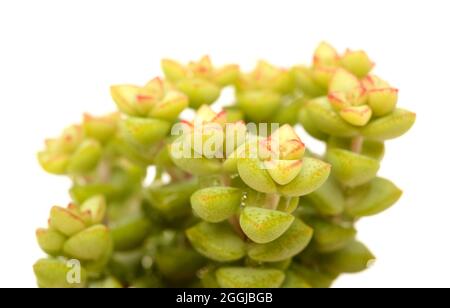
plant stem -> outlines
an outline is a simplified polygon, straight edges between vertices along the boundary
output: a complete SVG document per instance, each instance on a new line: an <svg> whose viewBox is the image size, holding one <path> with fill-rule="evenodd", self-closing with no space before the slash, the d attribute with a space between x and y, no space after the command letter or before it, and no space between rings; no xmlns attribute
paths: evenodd
<svg viewBox="0 0 450 308"><path fill-rule="evenodd" d="M230 224L238 235L245 241L247 238L247 237L243 231L240 225L239 220L237 215L231 216L228 220Z"/></svg>
<svg viewBox="0 0 450 308"><path fill-rule="evenodd" d="M359 154L362 152L363 142L364 144L364 138L361 136L357 136L353 138L351 144L351 150L356 153Z"/></svg>
<svg viewBox="0 0 450 308"><path fill-rule="evenodd" d="M266 194L265 208L273 210L277 209L278 205L280 201L280 195L276 194Z"/></svg>

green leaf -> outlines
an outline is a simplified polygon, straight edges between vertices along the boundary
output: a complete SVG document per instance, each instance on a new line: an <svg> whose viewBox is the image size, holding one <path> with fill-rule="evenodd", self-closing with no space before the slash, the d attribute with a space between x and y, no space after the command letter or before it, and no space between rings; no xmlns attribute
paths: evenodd
<svg viewBox="0 0 450 308"><path fill-rule="evenodd" d="M278 93L268 90L251 90L247 91L239 92L236 96L237 104L247 117L251 121L259 123L260 122L267 120L272 117L281 104L281 97Z"/></svg>
<svg viewBox="0 0 450 308"><path fill-rule="evenodd" d="M342 190L333 178L329 177L327 181L323 185L313 192L304 197L311 201L318 212L323 215L328 216L335 216L340 214L344 211L345 201Z"/></svg>
<svg viewBox="0 0 450 308"><path fill-rule="evenodd" d="M304 279L299 275L293 271L290 270L286 272L286 277L281 287L284 288L311 288L311 285Z"/></svg>
<svg viewBox="0 0 450 308"><path fill-rule="evenodd" d="M172 125L168 122L156 119L132 117L128 117L120 121L120 129L123 134L128 141L133 144L141 146L148 146L153 144L164 139L169 132Z"/></svg>
<svg viewBox="0 0 450 308"><path fill-rule="evenodd" d="M251 244L248 253L251 258L257 261L264 262L276 262L288 259L296 255L306 248L310 242L313 235L313 229L308 226L298 219L295 219L288 230L285 233L275 240L266 244Z"/></svg>
<svg viewBox="0 0 450 308"><path fill-rule="evenodd" d="M186 235L195 249L201 254L210 259L221 262L227 262L239 260L245 256L246 252L246 246L243 240L238 236L234 232L226 223L220 224L212 224L205 222L201 222L186 231Z"/></svg>
<svg viewBox="0 0 450 308"><path fill-rule="evenodd" d="M309 115L307 108L302 108L299 112L299 121L300 123L308 134L317 139L324 141L326 141L329 137L327 134L318 129L315 123L311 118Z"/></svg>
<svg viewBox="0 0 450 308"><path fill-rule="evenodd" d="M65 254L77 259L91 261L97 260L101 258L105 253L108 249L111 240L109 230L105 226L101 225L95 225L75 235L68 239L64 245L63 250Z"/></svg>
<svg viewBox="0 0 450 308"><path fill-rule="evenodd" d="M169 59L163 59L161 62L161 67L166 78L172 82L176 82L187 77L187 71L184 66L177 62Z"/></svg>
<svg viewBox="0 0 450 308"><path fill-rule="evenodd" d="M183 79L176 83L176 87L181 91L186 94L189 98L189 103L191 108L197 109L201 106L205 104L209 105L216 101L219 98L221 91L220 87L219 87L213 83L203 79L196 78L192 79Z"/></svg>
<svg viewBox="0 0 450 308"><path fill-rule="evenodd" d="M100 289L116 289L123 288L122 284L116 278L112 277L107 277L107 278L100 280L95 281L89 284L89 288Z"/></svg>
<svg viewBox="0 0 450 308"><path fill-rule="evenodd" d="M152 185L147 190L147 197L150 207L154 209L166 219L170 221L179 218L185 217L191 214L190 201L191 196L199 189L199 181L194 177L193 179L164 185Z"/></svg>
<svg viewBox="0 0 450 308"><path fill-rule="evenodd" d="M262 244L270 242L278 238L286 232L294 221L294 216L284 212L255 207L245 207L240 216L240 224L243 231L252 241Z"/></svg>
<svg viewBox="0 0 450 308"><path fill-rule="evenodd" d="M343 224L331 223L324 220L316 219L311 221L310 222L315 230L314 237L314 243L317 250L321 252L330 252L338 250L344 247L351 241L355 238L356 234L356 230L350 225L350 226Z"/></svg>
<svg viewBox="0 0 450 308"><path fill-rule="evenodd" d="M210 188L206 188L198 191L192 195L191 200L192 208L197 215L204 220L214 223L220 222L226 220L237 212L240 206L242 197L242 192L240 189L229 187L212 187Z"/></svg>
<svg viewBox="0 0 450 308"><path fill-rule="evenodd" d="M395 184L388 180L383 178L377 177L370 182L367 187L361 188L362 193L355 197L350 196L347 202L346 213L353 217L373 216L382 212L389 208L399 200L402 194L402 192Z"/></svg>
<svg viewBox="0 0 450 308"><path fill-rule="evenodd" d="M361 151L361 155L368 156L372 158L380 161L383 159L385 152L385 147L384 142L375 140L363 140L363 145ZM335 148L340 148L346 150L351 150L352 140L351 138L347 138L329 137L327 145L328 149Z"/></svg>
<svg viewBox="0 0 450 308"><path fill-rule="evenodd" d="M148 235L151 227L150 222L147 218L138 216L136 217L126 217L117 223L111 225L111 234L114 244L115 250L120 251L129 250L138 247L145 239Z"/></svg>
<svg viewBox="0 0 450 308"><path fill-rule="evenodd" d="M38 153L37 157L40 165L45 171L52 174L61 175L65 174L67 170L67 167L69 163L70 155L56 152L43 151Z"/></svg>
<svg viewBox="0 0 450 308"><path fill-rule="evenodd" d="M182 170L194 175L201 176L209 175L218 173L222 170L222 166L221 162L217 159L209 159L202 156L196 158L192 149L191 154L186 156L182 153L178 153L178 149L179 143L171 144L170 151L171 157L174 164ZM181 156L178 154L182 154Z"/></svg>
<svg viewBox="0 0 450 308"><path fill-rule="evenodd" d="M86 286L87 275L85 270L82 268L80 268L80 279L79 283L70 283L68 277L70 274L71 268L65 261L58 259L41 259L35 263L33 267L34 273L37 279L38 286L41 288L82 288Z"/></svg>
<svg viewBox="0 0 450 308"><path fill-rule="evenodd" d="M205 263L205 259L194 250L183 247L162 247L156 252L155 262L159 271L164 278L178 285L183 282L187 282L195 277L197 272Z"/></svg>
<svg viewBox="0 0 450 308"><path fill-rule="evenodd" d="M368 56L365 51L347 51L340 59L341 66L358 77L361 78L367 75L372 69L374 65Z"/></svg>
<svg viewBox="0 0 450 308"><path fill-rule="evenodd" d="M262 162L258 159L247 158L243 158L238 160L238 168L239 174L242 180L250 187L260 192L267 193L276 193L278 188L270 175L265 168Z"/></svg>
<svg viewBox="0 0 450 308"><path fill-rule="evenodd" d="M310 119L319 130L329 135L343 137L352 137L358 134L358 130L353 126L345 122L334 110L330 104L327 97L323 97L312 100L306 106L306 110L308 111L308 115Z"/></svg>
<svg viewBox="0 0 450 308"><path fill-rule="evenodd" d="M302 160L273 160L265 162L265 165L270 175L275 182L280 185L286 185L290 183L295 177L297 177L301 170L303 164Z"/></svg>
<svg viewBox="0 0 450 308"><path fill-rule="evenodd" d="M37 229L36 234L37 240L40 247L45 253L55 256L61 253L64 243L67 238L62 234L55 230L47 229Z"/></svg>
<svg viewBox="0 0 450 308"><path fill-rule="evenodd" d="M397 108L390 114L384 117L371 121L368 125L363 128L361 132L364 137L375 140L381 140L379 141L394 139L401 136L407 132L411 128L415 122L416 118L416 114L412 112L402 109Z"/></svg>
<svg viewBox="0 0 450 308"><path fill-rule="evenodd" d="M262 269L238 267L225 267L217 270L216 273L217 280L221 288L276 288L280 287L285 278L284 272L274 269Z"/></svg>
<svg viewBox="0 0 450 308"><path fill-rule="evenodd" d="M348 151L339 149L328 149L326 156L327 160L333 165L333 175L344 185L353 187L365 184L375 177L380 167L380 163L375 159Z"/></svg>
<svg viewBox="0 0 450 308"><path fill-rule="evenodd" d="M297 197L309 194L319 188L327 179L330 173L331 167L330 165L318 159L306 157L303 160L303 165L299 174L296 178L287 185L279 187L279 191L282 195L286 196Z"/></svg>
<svg viewBox="0 0 450 308"><path fill-rule="evenodd" d="M63 234L69 237L81 231L86 228L86 226L82 218L78 215L71 211L70 210L55 206L51 209L50 218L50 225L57 230Z"/></svg>
<svg viewBox="0 0 450 308"><path fill-rule="evenodd" d="M357 273L366 270L375 259L374 255L361 243L356 241L352 241L346 246L342 249L331 253L322 255L321 260L323 265L329 272L338 274L343 273Z"/></svg>
<svg viewBox="0 0 450 308"><path fill-rule="evenodd" d="M99 195L92 197L87 200L81 205L80 209L82 213L88 213L90 218L89 224L97 224L102 222L105 216L106 210L106 200L104 196L102 195Z"/></svg>
<svg viewBox="0 0 450 308"><path fill-rule="evenodd" d="M294 265L289 269L307 281L308 284L315 288L329 288L332 284L336 277L334 275L320 271L317 267L307 267L303 265Z"/></svg>
<svg viewBox="0 0 450 308"><path fill-rule="evenodd" d="M70 158L67 168L68 172L73 173L84 173L90 171L96 167L101 157L102 153L102 149L101 144L97 141L93 139L88 139L83 142L76 151Z"/></svg>

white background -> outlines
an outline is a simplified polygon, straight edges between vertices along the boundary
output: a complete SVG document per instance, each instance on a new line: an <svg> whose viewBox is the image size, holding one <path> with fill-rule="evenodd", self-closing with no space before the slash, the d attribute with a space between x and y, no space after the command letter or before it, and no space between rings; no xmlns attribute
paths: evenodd
<svg viewBox="0 0 450 308"><path fill-rule="evenodd" d="M359 236L378 257L377 263L368 272L343 277L337 282L336 287L415 287L450 286L450 218L449 185L450 81L449 12L448 1L280 1L245 0L235 1L167 1L82 1L43 0L37 1L5 0L0 3L0 287L31 287L35 285L32 269L33 262L43 255L35 244L34 229L45 225L50 206L69 202L67 191L69 184L65 179L45 174L36 163L35 154L42 146L44 138L58 134L68 124L79 121L83 112L102 113L115 110L109 95L109 85L117 83L143 83L160 73L159 60L165 56L187 61L209 53L217 63L237 62L249 69L260 57L283 66L309 62L314 48L322 40L327 40L341 50L365 48L378 65L375 71L400 89L400 105L418 113L417 125L405 137L388 143L388 150L381 172L404 190L404 196L395 207L379 216L367 219L359 224Z"/></svg>

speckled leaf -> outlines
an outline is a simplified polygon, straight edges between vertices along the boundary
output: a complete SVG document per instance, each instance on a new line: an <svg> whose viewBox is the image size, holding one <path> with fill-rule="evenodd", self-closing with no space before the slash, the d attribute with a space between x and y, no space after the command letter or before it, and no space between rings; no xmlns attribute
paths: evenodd
<svg viewBox="0 0 450 308"><path fill-rule="evenodd" d="M120 130L124 133L125 137L129 142L142 146L148 146L154 143L163 139L169 132L171 126L169 122L164 121L155 119L143 118L132 117L128 117L120 122Z"/></svg>
<svg viewBox="0 0 450 308"><path fill-rule="evenodd" d="M50 226L54 228L63 234L67 236L71 236L83 230L86 226L83 220L80 216L69 210L59 207L53 207L50 214Z"/></svg>
<svg viewBox="0 0 450 308"><path fill-rule="evenodd" d="M321 260L323 265L329 272L338 274L343 273L357 273L365 270L375 261L375 257L373 255L361 242L353 241L346 246L342 249L332 253L322 255Z"/></svg>
<svg viewBox="0 0 450 308"><path fill-rule="evenodd" d="M213 187L207 188L198 191L192 195L191 200L192 208L197 215L204 220L214 223L224 221L237 212L241 203L242 196L242 192L240 189L229 187Z"/></svg>
<svg viewBox="0 0 450 308"><path fill-rule="evenodd" d="M324 133L334 136L345 137L351 137L357 135L358 132L356 128L343 120L334 110L331 106L329 102L327 97L322 97L311 101L306 105L306 109L311 120L318 129Z"/></svg>
<svg viewBox="0 0 450 308"><path fill-rule="evenodd" d="M414 123L416 118L416 114L412 112L402 109L396 109L390 114L384 117L375 120L371 122L366 126L361 131L364 137L371 139L378 140L388 140L397 138L404 134L412 127Z"/></svg>
<svg viewBox="0 0 450 308"><path fill-rule="evenodd" d="M242 212L240 218L240 224L243 231L252 241L262 244L270 242L278 238L286 232L294 221L294 216L284 212L255 207L246 207Z"/></svg>
<svg viewBox="0 0 450 308"><path fill-rule="evenodd" d="M326 156L327 160L333 165L333 174L342 184L353 187L365 184L375 177L380 167L380 162L369 157L354 153L349 151L338 149L328 149Z"/></svg>
<svg viewBox="0 0 450 308"><path fill-rule="evenodd" d="M241 178L247 185L256 190L260 192L267 193L276 193L277 189L276 185L270 175L265 168L262 162L257 159L245 158L241 159L238 159L238 168L239 174Z"/></svg>
<svg viewBox="0 0 450 308"><path fill-rule="evenodd" d="M390 181L386 179L377 177L369 183L362 196L355 198L351 198L347 201L346 212L353 217L372 216L384 211L389 208L399 200L403 192Z"/></svg>
<svg viewBox="0 0 450 308"><path fill-rule="evenodd" d="M221 262L228 262L238 260L244 257L246 253L246 248L245 244L239 236L235 234L233 230L226 223L220 224L211 224L206 222L202 222L187 230L186 234L190 242L199 253L210 259Z"/></svg>
<svg viewBox="0 0 450 308"><path fill-rule="evenodd" d="M330 173L331 167L330 165L320 160L314 158L306 157L303 160L303 165L299 174L296 178L287 185L279 187L279 192L286 196L297 197L305 195L310 193L319 188L327 179Z"/></svg>
<svg viewBox="0 0 450 308"><path fill-rule="evenodd" d="M251 244L248 254L254 260L262 262L278 262L290 258L299 253L308 245L311 240L313 233L313 229L308 226L298 219L295 219L289 229L281 236L275 240L266 244Z"/></svg>
<svg viewBox="0 0 450 308"><path fill-rule="evenodd" d="M333 216L341 214L344 210L345 200L341 189L340 188L338 183L330 176L327 181L319 188L310 194L304 197L311 201L318 212L323 215L328 216Z"/></svg>

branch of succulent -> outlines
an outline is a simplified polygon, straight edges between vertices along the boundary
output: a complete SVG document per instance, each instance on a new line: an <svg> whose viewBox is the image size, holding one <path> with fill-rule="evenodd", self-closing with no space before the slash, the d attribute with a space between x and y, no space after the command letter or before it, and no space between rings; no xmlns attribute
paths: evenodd
<svg viewBox="0 0 450 308"><path fill-rule="evenodd" d="M52 207L48 228L37 230L37 241L48 257L38 261L34 267L38 285L44 288L60 287L69 288L177 287L316 288L329 287L341 274L361 272L374 262L375 257L357 238L355 223L363 217L379 214L397 202L403 193L390 181L377 175L386 149L384 142L404 135L415 123L415 113L397 107L398 90L372 72L374 64L364 51L348 51L342 54L326 43L321 43L316 50L311 65L299 65L285 70L261 60L252 72L245 73L236 65L214 66L208 56L184 65L172 60L163 60L161 64L165 78L154 78L144 86L120 85L111 87L111 94L119 112L104 116L85 115L82 123L68 127L60 137L46 141L45 149L38 154L39 162L46 172L70 177L73 185L70 191L72 202L67 208ZM322 156L307 150L296 131L300 125L313 137L326 143L326 151ZM236 103L219 111L215 103L224 87L234 88ZM181 113L190 107L196 111L194 119L180 119ZM145 179L155 173L153 184Z"/></svg>

